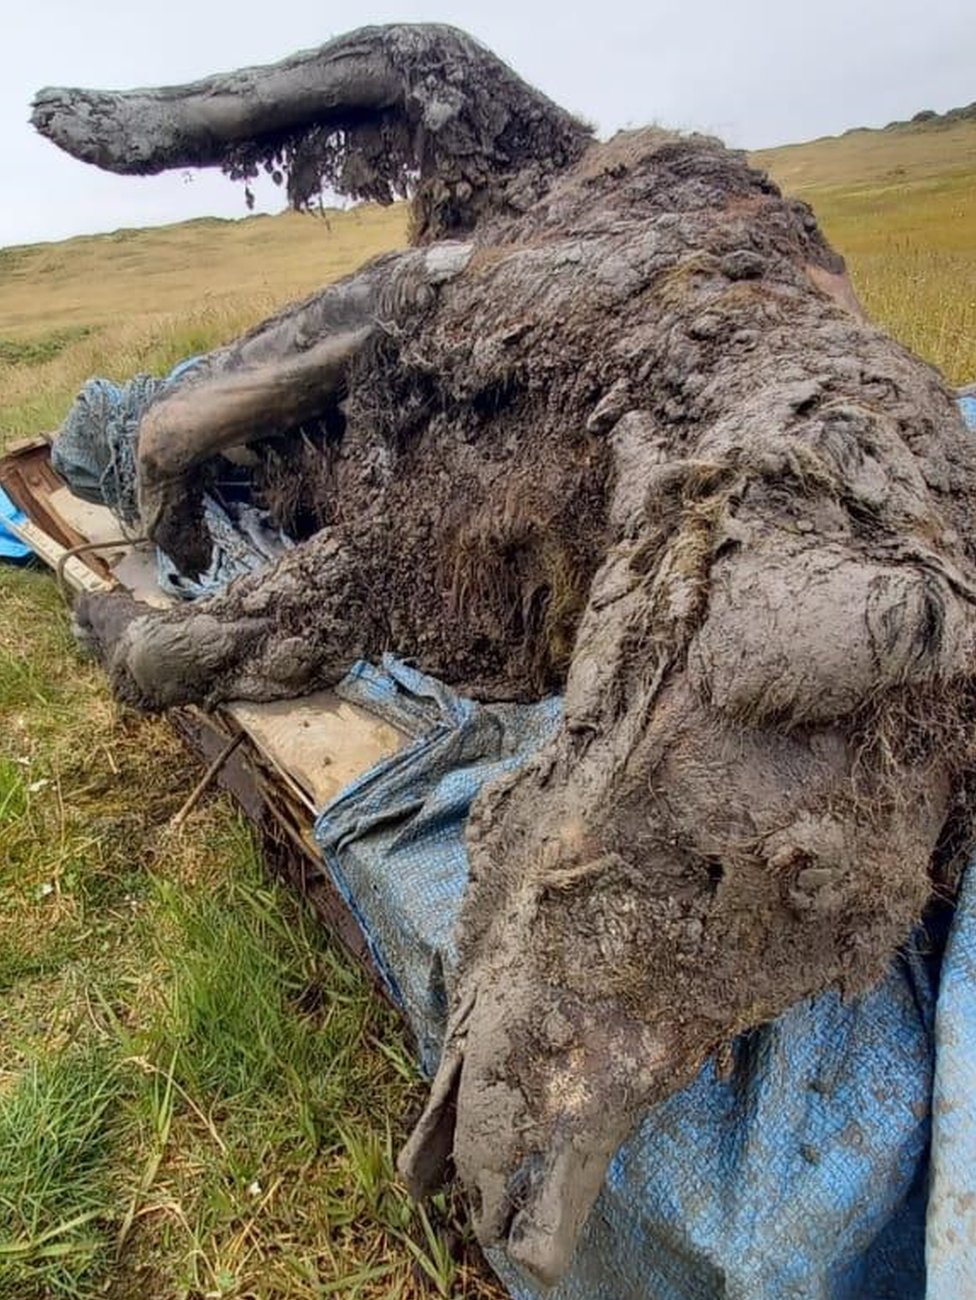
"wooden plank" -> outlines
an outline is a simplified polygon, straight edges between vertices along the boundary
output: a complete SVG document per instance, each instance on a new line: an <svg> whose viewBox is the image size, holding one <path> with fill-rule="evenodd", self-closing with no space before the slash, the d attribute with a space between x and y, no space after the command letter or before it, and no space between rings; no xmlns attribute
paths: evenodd
<svg viewBox="0 0 976 1300"><path fill-rule="evenodd" d="M41 528L29 520L20 524L6 518L3 524L53 569L58 570L59 566L62 579L69 588L76 592L83 591L96 592L111 591L116 584L97 575L81 556L72 556L69 549L53 539Z"/></svg>
<svg viewBox="0 0 976 1300"><path fill-rule="evenodd" d="M154 608L167 608L174 603L173 599L159 588L155 547L150 544L143 544L132 548L112 564L112 571L116 581L136 599Z"/></svg>
<svg viewBox="0 0 976 1300"><path fill-rule="evenodd" d="M245 740L245 746L233 753L217 774L216 783L231 794L259 832L266 861L293 888L305 896L323 922L368 973L378 991L386 993L369 956L367 945L359 926L334 887L325 869L304 808L296 809L283 797L280 785L261 770L261 757ZM226 747L228 732L220 719L195 709L177 709L168 714L170 723L195 755L209 763Z"/></svg>
<svg viewBox="0 0 976 1300"><path fill-rule="evenodd" d="M89 539L61 517L51 503L52 497L64 488L64 484L50 465L50 449L45 441L31 440L20 445L0 459L0 484L11 499L28 517L33 524L66 549L73 549ZM111 577L109 567L96 555L89 558L86 566L107 580Z"/></svg>
<svg viewBox="0 0 976 1300"><path fill-rule="evenodd" d="M132 548L132 541L123 536L123 527L115 516L107 507L86 501L76 495L66 486L62 486L50 493L49 504L51 511L89 541L107 547L99 553L105 562L110 565ZM116 549L108 549L116 543Z"/></svg>
<svg viewBox="0 0 976 1300"><path fill-rule="evenodd" d="M234 702L226 707L228 712L272 760L280 771L296 784L310 810L318 811L344 788L378 762L397 753L407 741L405 733L354 705L340 699L331 691L321 691L299 699L262 704Z"/></svg>

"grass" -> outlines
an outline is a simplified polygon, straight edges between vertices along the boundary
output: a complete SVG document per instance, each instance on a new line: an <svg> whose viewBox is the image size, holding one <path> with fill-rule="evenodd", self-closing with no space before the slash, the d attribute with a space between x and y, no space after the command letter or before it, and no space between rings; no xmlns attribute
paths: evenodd
<svg viewBox="0 0 976 1300"><path fill-rule="evenodd" d="M178 833L169 828L191 777L184 752L165 723L116 715L95 668L75 660L51 585L41 574L0 575L5 625L23 626L32 611L31 672L3 670L3 752L0 758L0 937L3 1035L0 1050L0 1297L166 1297L473 1296L499 1294L471 1257L456 1206L444 1198L423 1210L413 1205L392 1174L393 1153L403 1136L403 1111L419 1105L422 1090L395 1017L296 899L268 880L251 834L224 798L214 798Z"/></svg>
<svg viewBox="0 0 976 1300"><path fill-rule="evenodd" d="M10 1295L46 1291L67 1296L82 1295L85 1275L95 1272L108 1244L98 1225L111 1201L111 1158L113 1153L109 1110L119 1101L120 1075L104 1052L97 1051L71 1052L32 1062L0 1098L0 1208L7 1225L0 1243L0 1276Z"/></svg>
<svg viewBox="0 0 976 1300"><path fill-rule="evenodd" d="M842 136L759 153L754 160L769 170L785 189L812 204L830 241L845 255L858 293L871 316L915 351L940 367L952 383L961 384L976 381L976 120L941 125L910 125L882 131L855 130Z"/></svg>
<svg viewBox="0 0 976 1300"><path fill-rule="evenodd" d="M55 584L41 571L0 571L0 1300L124 1300L143 1295L158 1300L477 1297L502 1295L473 1259L455 1204L444 1198L423 1210L412 1205L392 1174L392 1155L423 1092L396 1020L293 897L268 881L250 834L226 799L212 795L176 833L168 825L197 774L166 724L118 712L97 669L77 657ZM0 443L54 428L88 375L164 371L183 356L217 345L283 303L404 239L403 210L365 209L320 220L291 216L197 223L0 251ZM831 238L847 255L860 293L874 316L960 382L976 376L976 122L855 134L759 156L787 187L814 203Z"/></svg>
<svg viewBox="0 0 976 1300"><path fill-rule="evenodd" d="M50 244L0 250L0 442L57 427L75 391L94 372L122 380L141 370L160 374L185 357L220 345L284 304L353 269L364 260L403 244L407 227L404 208L365 208L320 216L291 213L232 221L207 219L147 230L125 230Z"/></svg>

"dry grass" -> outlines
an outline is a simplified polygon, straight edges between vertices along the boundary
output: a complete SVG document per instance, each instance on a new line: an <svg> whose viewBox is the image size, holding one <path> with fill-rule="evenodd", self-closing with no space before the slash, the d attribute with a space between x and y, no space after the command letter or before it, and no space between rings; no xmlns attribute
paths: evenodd
<svg viewBox="0 0 976 1300"><path fill-rule="evenodd" d="M0 569L0 1240L0 1300L70 1297L304 1300L330 1295L371 1297L498 1296L501 1292L459 1252L457 1215L445 1201L424 1214L412 1207L392 1176L391 1153L419 1086L395 1022L294 901L266 882L249 837L226 800L205 802L176 839L166 825L195 775L166 725L117 713L98 672L75 656L63 607L50 579L42 574ZM284 302L404 241L404 211L367 209L322 221L292 216L211 221L0 252L0 442L54 428L84 378L165 370L180 358L225 340ZM879 320L961 382L976 377L976 122L949 128L852 135L759 156L787 187L813 202L834 242L848 255L860 293Z"/></svg>
<svg viewBox="0 0 976 1300"><path fill-rule="evenodd" d="M964 121L948 126L911 126L885 131L855 131L842 136L757 154L754 161L769 170L785 189L812 204L831 242L845 254L858 292L870 315L911 348L940 367L952 383L976 381L976 121Z"/></svg>
<svg viewBox="0 0 976 1300"><path fill-rule="evenodd" d="M368 207L321 217L291 213L232 221L209 219L149 230L127 230L52 244L0 250L0 442L56 427L79 384L96 372L122 380L139 371L163 372L181 358L221 344L283 305L354 269L358 264L405 242L405 209Z"/></svg>
<svg viewBox="0 0 976 1300"><path fill-rule="evenodd" d="M323 216L291 213L254 216L238 221L209 218L163 227L81 237L57 243L0 250L0 335L35 332L41 322L46 327L113 324L119 319L213 307L222 312L229 303L235 311L241 300L289 301L345 273L367 259L404 243L407 218L404 209L366 206L348 211L332 211Z"/></svg>

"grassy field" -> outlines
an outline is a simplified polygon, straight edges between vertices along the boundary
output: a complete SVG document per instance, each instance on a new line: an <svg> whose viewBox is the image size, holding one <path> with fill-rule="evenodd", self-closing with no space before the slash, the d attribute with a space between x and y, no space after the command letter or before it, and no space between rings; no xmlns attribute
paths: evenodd
<svg viewBox="0 0 976 1300"><path fill-rule="evenodd" d="M195 776L167 724L118 714L105 692L100 673L74 656L60 597L46 575L0 572L0 1296L7 1300L59 1297L360 1297L491 1296L494 1286L469 1265L454 1207L443 1200L423 1211L414 1207L392 1177L392 1155L403 1134L403 1111L419 1104L421 1092L395 1019L296 901L266 879L249 833L227 799L214 797L177 833L168 826Z"/></svg>
<svg viewBox="0 0 976 1300"><path fill-rule="evenodd" d="M46 574L0 569L0 1300L244 1297L489 1297L500 1293L472 1260L454 1205L442 1200L423 1212L412 1206L392 1176L391 1155L422 1092L397 1023L295 901L266 879L250 836L227 800L213 795L177 833L168 826L196 774L165 724L120 713L107 696L100 673L75 655L61 598ZM404 239L405 213L365 209L322 220L291 216L212 221L0 251L0 443L53 428L86 376L164 370L180 357L218 344L278 305ZM847 254L860 293L873 315L959 382L976 378L976 122L951 127L856 133L759 156L787 188L814 203L833 241Z"/></svg>
<svg viewBox="0 0 976 1300"><path fill-rule="evenodd" d="M138 370L161 372L186 355L205 350L227 340L282 305L351 270L370 257L403 244L406 233L406 210L366 208L321 217L291 213L232 221L205 219L157 229L123 231L51 244L0 250L0 441L56 427L77 387L94 372L125 379Z"/></svg>
<svg viewBox="0 0 976 1300"><path fill-rule="evenodd" d="M832 243L846 256L857 290L870 315L915 351L937 364L954 384L976 381L976 120L944 126L910 126L888 131L853 131L839 137L759 153L754 157L786 190L811 203Z"/></svg>

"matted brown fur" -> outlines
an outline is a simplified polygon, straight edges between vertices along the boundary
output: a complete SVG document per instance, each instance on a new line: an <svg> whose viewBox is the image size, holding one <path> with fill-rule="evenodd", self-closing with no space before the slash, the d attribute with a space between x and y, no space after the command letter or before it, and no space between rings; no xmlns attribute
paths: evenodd
<svg viewBox="0 0 976 1300"><path fill-rule="evenodd" d="M827 293L844 270L807 210L714 140L653 131L626 133L545 179L520 213L507 201L478 210L467 268L434 291L405 296L350 368L343 400L345 427L321 486L325 529L277 564L200 607L134 620L110 654L116 688L145 706L289 695L337 680L355 658L392 650L480 698L530 699L561 688L565 721L555 740L525 768L482 794L468 828L471 876L461 918L450 1031L430 1103L402 1162L418 1190L444 1177L452 1150L483 1242L506 1240L512 1255L545 1281L562 1273L611 1154L644 1108L676 1089L731 1035L831 986L857 992L877 980L927 904L933 853L948 861L971 836L961 796L970 769L976 587L976 450L939 375ZM98 604L84 614L97 635Z"/></svg>

